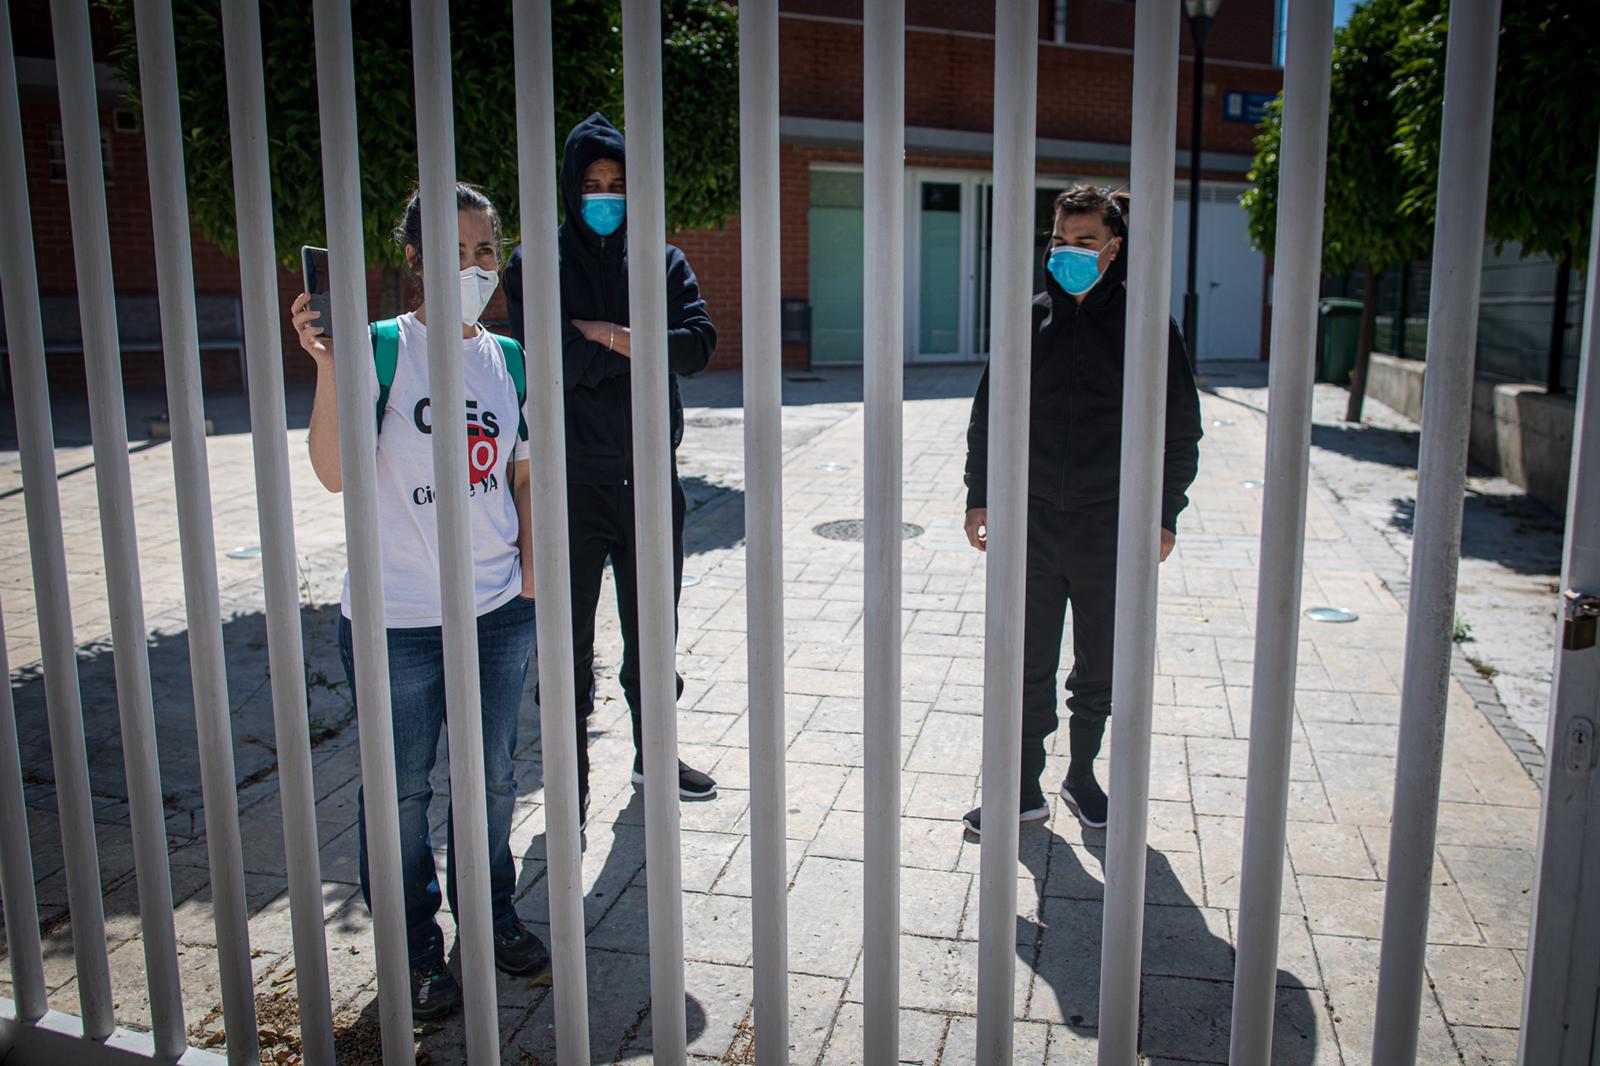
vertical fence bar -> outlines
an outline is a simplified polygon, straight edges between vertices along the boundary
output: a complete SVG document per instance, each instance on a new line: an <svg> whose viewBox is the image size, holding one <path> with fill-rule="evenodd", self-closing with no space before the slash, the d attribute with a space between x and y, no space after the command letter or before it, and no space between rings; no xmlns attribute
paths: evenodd
<svg viewBox="0 0 1600 1066"><path fill-rule="evenodd" d="M456 204L449 5L434 0L413 0L411 7L423 239L425 305L430 319L427 340L433 424L431 438L435 485L441 487L435 506L439 549L446 701L451 793L458 898L456 918L465 998L465 1036L469 1063L498 1062L500 1056L489 871L488 834L470 502L460 482L467 470L465 379L462 360L458 210Z"/></svg>
<svg viewBox="0 0 1600 1066"><path fill-rule="evenodd" d="M26 515L44 660L49 724L59 786L70 784L73 794L58 800L62 829L68 829L68 809L82 817L90 812L80 703L67 589L37 282L9 7L0 3L0 229L7 235L0 243L0 279L23 474ZM0 823L15 828L0 836L4 881L0 889L18 1018L29 1023L43 1017L48 1007L14 709L8 683L0 702L0 793ZM75 781L64 780L60 765L70 750L78 775ZM98 871L92 865L86 875L93 902L99 904ZM72 898L75 870L69 853L68 888ZM94 862L92 820L83 818L90 835L90 862ZM0 631L0 657L4 657L4 638ZM0 658L8 680L10 665Z"/></svg>
<svg viewBox="0 0 1600 1066"><path fill-rule="evenodd" d="M739 5L740 69L742 318L744 343L747 629L751 803L751 874L752 878L755 1056L760 1066L781 1066L789 1061L786 813L783 585L780 284L779 81L777 0L747 0Z"/></svg>
<svg viewBox="0 0 1600 1066"><path fill-rule="evenodd" d="M536 615L547 860L546 881L549 898L557 1058L560 1066L586 1066L590 1061L577 762L578 733L572 710L575 704L565 444L565 420L557 234L554 88L550 0L513 0L513 23L517 100L519 182L523 256L523 289L528 382L525 419L530 429L535 579L538 608Z"/></svg>
<svg viewBox="0 0 1600 1066"><path fill-rule="evenodd" d="M864 361L865 456L864 767L864 1060L872 1063L899 1061L899 1042L901 738L902 554L902 418L904 331L904 0L868 0L864 8Z"/></svg>
<svg viewBox="0 0 1600 1066"><path fill-rule="evenodd" d="M1425 387L1396 774L1372 1058L1374 1066L1410 1066L1416 1055L1444 743L1476 341L1484 239L1500 5L1499 0L1453 0L1447 48L1432 281L1427 343L1428 371Z"/></svg>
<svg viewBox="0 0 1600 1066"><path fill-rule="evenodd" d="M1022 663L1028 503L1027 489L1031 362L1035 137L1039 22L1037 0L1000 0L996 8L994 114L993 326L989 365L991 408L1005 414L991 420L988 460L989 510L986 592L981 825L977 1062L994 1066L1012 1063L1016 937L1016 915L1022 697Z"/></svg>
<svg viewBox="0 0 1600 1066"><path fill-rule="evenodd" d="M1594 964L1600 921L1593 904L1595 879L1600 870L1600 793L1596 790L1595 726L1600 717L1600 647L1565 648L1565 619L1557 622L1553 703L1548 727L1540 828L1518 1056L1519 1066L1576 1066L1587 1061L1600 1033ZM1584 316L1568 500L1562 590L1582 595L1600 595L1600 335L1593 312ZM1592 215L1584 308L1594 309L1600 301L1600 209ZM1600 178L1596 181L1595 203L1600 208Z"/></svg>
<svg viewBox="0 0 1600 1066"><path fill-rule="evenodd" d="M1128 240L1126 358L1121 445L1109 825L1106 849L1098 1062L1103 1066L1130 1066L1137 1057L1156 620L1159 510L1163 451L1148 442L1163 440L1168 366L1170 270L1174 181L1179 12L1177 4L1143 4L1136 6L1130 180L1134 222Z"/></svg>
<svg viewBox="0 0 1600 1066"><path fill-rule="evenodd" d="M239 1064L259 1062L247 909L228 688L225 668L203 408L198 336L171 7L165 0L134 0L146 151L149 171L160 310L189 645L189 661L196 720L213 913L229 1060ZM148 672L141 612L135 660L145 665L138 696L149 699ZM128 543L128 558L137 574L131 522L121 530ZM175 1030L182 1047L181 1013ZM162 919L170 930L170 913Z"/></svg>
<svg viewBox="0 0 1600 1066"><path fill-rule="evenodd" d="M1241 890L1233 1000L1230 1062L1240 1066L1269 1066L1272 1056L1278 946L1301 598L1318 294L1320 275L1332 31L1332 0L1303 0L1289 10L1277 224L1278 237L1272 325L1266 483L1263 507Z"/></svg>
<svg viewBox="0 0 1600 1066"><path fill-rule="evenodd" d="M340 442L361 765L367 835L383 1058L389 1066L415 1061L400 856L398 804L376 493L376 431L368 354L367 308L352 33L349 0L314 0L314 23L325 206L327 223Z"/></svg>
<svg viewBox="0 0 1600 1066"><path fill-rule="evenodd" d="M8 680L0 689L0 823L12 828L0 836L0 896L6 929L6 943L18 1020L31 1023L44 1016L48 1008L26 804L22 776L14 706L9 680L9 658L6 651L3 618L0 614L0 675ZM8 76L6 59L0 57L0 79Z"/></svg>
<svg viewBox="0 0 1600 1066"><path fill-rule="evenodd" d="M159 1019L162 1045L182 1047L182 1026L158 768L134 530L120 362L96 94L87 3L82 0L53 0L51 5L76 270L108 595L110 600L118 695L136 869L139 873L141 922L145 938L153 1020ZM69 737L52 735L52 749L61 742L66 749L55 754L61 821L69 875L69 897L86 1037L103 1038L111 1033L113 1013L86 767L83 762L81 706L73 706ZM70 657L74 639L70 629L62 634Z"/></svg>
<svg viewBox="0 0 1600 1066"><path fill-rule="evenodd" d="M261 37L258 0L223 0L222 12L251 422L267 622L275 736L302 1048L307 1062L333 1062L334 1045L305 672L288 451Z"/></svg>
<svg viewBox="0 0 1600 1066"><path fill-rule="evenodd" d="M640 269L629 272L629 311L632 334L631 370L641 678L643 705L647 886L652 1004L652 1038L655 1061L662 1066L679 1066L687 1060L679 835L675 655L676 642L671 489L672 465L667 384L664 175L662 104L661 14L659 0L625 0L623 7L624 99L631 164L628 185L629 262Z"/></svg>

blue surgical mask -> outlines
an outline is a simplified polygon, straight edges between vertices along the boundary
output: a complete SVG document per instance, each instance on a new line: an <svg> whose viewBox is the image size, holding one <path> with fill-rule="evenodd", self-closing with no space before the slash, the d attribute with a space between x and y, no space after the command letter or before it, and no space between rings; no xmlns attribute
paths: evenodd
<svg viewBox="0 0 1600 1066"><path fill-rule="evenodd" d="M1100 280L1102 273L1099 264L1099 250L1070 246L1062 246L1051 251L1047 261L1047 269L1050 274L1065 291L1074 296L1080 296L1088 292Z"/></svg>
<svg viewBox="0 0 1600 1066"><path fill-rule="evenodd" d="M626 215L625 196L621 194L600 193L583 195L581 211L584 222L597 234L602 237L609 237L620 227Z"/></svg>

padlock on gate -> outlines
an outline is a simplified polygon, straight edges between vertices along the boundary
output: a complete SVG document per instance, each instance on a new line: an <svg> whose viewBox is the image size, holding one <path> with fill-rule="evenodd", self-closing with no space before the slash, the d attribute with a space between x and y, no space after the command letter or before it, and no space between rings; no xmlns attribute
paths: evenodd
<svg viewBox="0 0 1600 1066"><path fill-rule="evenodd" d="M1596 645L1597 627L1600 623L1600 596L1569 589L1564 592L1564 619L1562 648L1571 651L1590 649Z"/></svg>

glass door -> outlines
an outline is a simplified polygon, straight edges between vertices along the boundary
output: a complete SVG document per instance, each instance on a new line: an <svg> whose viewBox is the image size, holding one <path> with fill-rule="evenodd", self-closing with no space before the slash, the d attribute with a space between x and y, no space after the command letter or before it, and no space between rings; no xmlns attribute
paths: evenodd
<svg viewBox="0 0 1600 1066"><path fill-rule="evenodd" d="M971 193L969 179L958 177L949 179L915 179L913 255L908 257L915 266L915 316L910 323L911 357L921 361L955 361L965 357L962 326L967 310L969 264L965 206Z"/></svg>

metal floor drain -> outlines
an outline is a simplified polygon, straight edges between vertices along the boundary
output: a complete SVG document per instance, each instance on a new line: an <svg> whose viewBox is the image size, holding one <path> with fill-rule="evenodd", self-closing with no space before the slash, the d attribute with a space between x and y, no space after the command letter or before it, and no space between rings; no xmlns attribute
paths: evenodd
<svg viewBox="0 0 1600 1066"><path fill-rule="evenodd" d="M814 527L812 532L825 539L849 542L862 542L864 538L864 521L860 519L851 519L824 523ZM923 527L912 523L902 523L902 539L912 539L922 535L925 531Z"/></svg>

